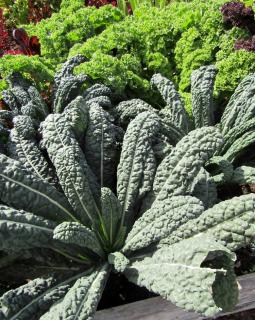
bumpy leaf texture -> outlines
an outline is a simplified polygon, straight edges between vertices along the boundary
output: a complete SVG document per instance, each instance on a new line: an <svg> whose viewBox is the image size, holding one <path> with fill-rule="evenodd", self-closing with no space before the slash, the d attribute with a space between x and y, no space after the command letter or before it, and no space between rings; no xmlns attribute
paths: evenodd
<svg viewBox="0 0 255 320"><path fill-rule="evenodd" d="M178 196L174 197L171 197L162 202L161 201L155 202L150 210L146 211L134 224L131 231L128 235L125 245L121 251L125 252L137 250L159 241L169 235L181 225L198 216L203 212L204 208L201 202L196 198L188 196Z"/></svg>
<svg viewBox="0 0 255 320"><path fill-rule="evenodd" d="M95 233L93 231L79 223L75 222L63 222L55 228L53 237L56 239L68 244L78 244L83 247L87 248L93 251L98 254L98 255L103 256L103 252L100 245Z"/></svg>
<svg viewBox="0 0 255 320"><path fill-rule="evenodd" d="M139 285L144 286L149 290L159 294L165 298L172 301L177 305L188 310L194 310L202 313L207 316L211 316L222 310L231 310L237 300L237 293L238 291L233 270L232 269L234 257L225 247L220 244L215 242L212 238L200 237L181 241L169 247L160 249L154 253L151 257L146 257L133 262L131 266L126 269L125 273L129 280ZM214 260L213 261L213 257L218 257ZM228 289L231 284L231 290ZM212 258L212 263L209 262Z"/></svg>
<svg viewBox="0 0 255 320"><path fill-rule="evenodd" d="M49 165L38 146L36 139L36 131L31 117L27 116L17 116L14 120L14 127L11 131L8 148L8 154L15 158L21 162L27 170L29 170L35 174L39 178L47 182L53 183L52 175L52 171Z"/></svg>
<svg viewBox="0 0 255 320"><path fill-rule="evenodd" d="M238 290L233 269L235 257L231 250L235 250L252 242L255 236L255 196L251 194L215 204L217 195L214 181L204 167L206 163L222 166L222 158L214 156L223 143L222 133L214 127L203 127L184 134L185 116L178 96L171 83L166 82L167 91L161 90L167 102L165 117L139 101L125 104L128 110L119 104L116 113L110 102L111 92L101 84L93 86L80 95L73 96L72 85L63 93L62 80L68 78L77 60L65 65L56 80L57 113L42 115L41 120L36 116L25 115L14 117L14 124L9 143L12 155L0 155L0 201L5 204L0 206L0 249L16 253L22 249L36 254L46 249L52 253L51 267L56 271L50 275L32 280L20 288L8 291L0 300L2 314L8 319L79 320L92 320L110 271L122 272L133 282L161 295L188 310L194 310L207 316L211 316L222 310L231 310L236 302ZM20 113L20 105L27 105L31 99L31 91L26 90L30 86L19 81L16 85L17 92L8 92L8 99L13 102L15 112ZM196 103L199 109L209 106L210 99L203 99L206 89L199 79L194 86L201 94ZM117 155L111 169L110 164L118 149L122 133L116 123L123 123L126 127L118 168L114 167L118 161ZM171 149L159 166L155 152L165 143ZM118 182L112 180L113 188L102 187L102 174L105 170L108 177L112 174ZM179 143L171 147L167 129L180 133ZM253 106L248 97L245 107L250 115L247 119L248 130L253 128L251 112ZM233 171L237 179L254 174L241 167ZM178 125L174 127L171 118L167 128L166 120L173 110L177 110ZM65 263L59 267L56 252L65 257ZM208 86L212 87L212 79L208 76ZM117 114L115 123L109 114ZM52 185L47 176L54 177ZM53 170L44 171L50 164ZM20 162L13 158L19 154ZM159 77L160 86L165 80ZM135 106L140 105L138 114ZM63 101L61 94L66 95Z"/></svg>
<svg viewBox="0 0 255 320"><path fill-rule="evenodd" d="M47 219L51 219L55 221L66 221L74 219L72 212L72 209L64 196L56 189L52 186L38 178L23 168L20 163L4 155L0 155L0 199L6 204L12 207L34 213Z"/></svg>
<svg viewBox="0 0 255 320"><path fill-rule="evenodd" d="M248 184L254 184L255 182L255 168L247 166L243 166L236 168L233 175L233 181L241 185Z"/></svg>
<svg viewBox="0 0 255 320"><path fill-rule="evenodd" d="M214 124L214 116L213 93L213 89L217 71L214 66L205 66L207 67L202 67L192 73L191 80L192 107L192 113L194 118L195 126L196 128L206 126L210 126Z"/></svg>
<svg viewBox="0 0 255 320"><path fill-rule="evenodd" d="M150 191L153 181L156 168L156 162L151 147L153 138L160 127L160 123L155 116L156 115L149 112L143 112L136 117L134 121L131 122L125 134L120 161L118 168L118 176L117 189L118 197L122 207L123 220L125 221L125 225L129 226L131 221L133 221L134 217L135 203L140 199L148 192Z"/></svg>
<svg viewBox="0 0 255 320"><path fill-rule="evenodd" d="M232 250L235 250L249 243L254 235L254 224L255 218L253 213L255 205L255 198L254 194L248 194L228 200L219 203L205 211L196 219L191 220L184 224L167 238L162 240L162 243L174 243L183 239L188 238L203 233L213 237L219 240Z"/></svg>
<svg viewBox="0 0 255 320"><path fill-rule="evenodd" d="M116 183L116 176L112 173L116 171L119 152L118 137L119 133L119 129L114 125L113 121L114 119L110 116L108 112L104 111L102 107L98 104L90 101L89 116L89 122L87 130L84 146L84 150L85 156L90 167L94 173L97 178L98 183L103 187L108 187L113 188Z"/></svg>
<svg viewBox="0 0 255 320"><path fill-rule="evenodd" d="M39 278L31 281L27 284L17 289L11 290L9 291L1 297L1 304L3 307L2 309L7 318L12 319L21 319L23 320L32 318L36 315L40 316L56 302L64 297L73 284L78 279L90 274L92 270L87 270L87 271L73 275L63 279L56 277L52 276L48 278Z"/></svg>
<svg viewBox="0 0 255 320"><path fill-rule="evenodd" d="M50 114L42 125L42 137L43 135L42 143L47 150L53 164L54 164L59 181L69 201L76 213L77 219L86 225L91 225L93 221L93 216L96 220L98 213L98 209L90 187L89 181L87 177L90 171L83 153L77 142L64 114Z"/></svg>
<svg viewBox="0 0 255 320"><path fill-rule="evenodd" d="M21 77L21 74L15 73L9 77L8 81L10 84L10 89L6 90L2 92L3 100L5 103L13 113L15 115L21 114L29 116L38 121L43 121L49 112L48 108L42 98L37 89L28 81Z"/></svg>
<svg viewBox="0 0 255 320"><path fill-rule="evenodd" d="M184 107L183 103L179 94L176 90L172 82L159 74L155 74L152 78L151 80L151 84L157 88L162 96L167 105L164 109L169 111L170 119L179 129L186 133L188 132L189 124L188 116Z"/></svg>
<svg viewBox="0 0 255 320"><path fill-rule="evenodd" d="M61 303L59 308L53 309L53 311L45 314L41 319L44 320L52 320L50 319L62 320L85 319L92 320L93 318L104 287L109 274L109 268L107 265L103 265L101 268L88 275L79 278L68 292Z"/></svg>
<svg viewBox="0 0 255 320"><path fill-rule="evenodd" d="M26 249L36 247L49 247L52 243L53 231L57 224L52 221L43 218L30 213L25 212L21 210L16 210L6 206L1 205L0 208L0 248L5 251L10 250L14 247L17 249Z"/></svg>
<svg viewBox="0 0 255 320"><path fill-rule="evenodd" d="M171 195L181 195L189 193L192 186L202 166L215 152L221 145L223 143L223 139L219 131L213 127L203 127L203 128L192 131L180 141L172 151L162 162L158 167L154 182L153 189L156 195L156 199L162 201Z"/></svg>

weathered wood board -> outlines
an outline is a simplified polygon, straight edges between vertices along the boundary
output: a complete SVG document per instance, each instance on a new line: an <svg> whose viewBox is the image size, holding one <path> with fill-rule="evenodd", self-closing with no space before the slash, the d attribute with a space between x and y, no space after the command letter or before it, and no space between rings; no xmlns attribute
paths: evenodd
<svg viewBox="0 0 255 320"><path fill-rule="evenodd" d="M96 315L95 320L204 320L209 318L201 317L194 313L186 312L175 306L169 302L160 298L161 297L156 297L117 307L105 310L98 311ZM241 288L240 291L239 302L234 311L228 314L237 313L246 310L255 309L255 273L252 274L247 275L237 278ZM214 319L220 319L223 314Z"/></svg>

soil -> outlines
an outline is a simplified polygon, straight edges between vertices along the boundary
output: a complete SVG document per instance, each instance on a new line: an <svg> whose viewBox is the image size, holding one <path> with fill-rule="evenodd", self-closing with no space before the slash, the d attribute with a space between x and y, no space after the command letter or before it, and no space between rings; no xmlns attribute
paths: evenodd
<svg viewBox="0 0 255 320"><path fill-rule="evenodd" d="M114 274L112 273L109 278L105 289L98 307L98 310L105 309L122 305L146 299L157 296L157 295L150 292L146 289L138 286L128 281L124 275L118 274Z"/></svg>

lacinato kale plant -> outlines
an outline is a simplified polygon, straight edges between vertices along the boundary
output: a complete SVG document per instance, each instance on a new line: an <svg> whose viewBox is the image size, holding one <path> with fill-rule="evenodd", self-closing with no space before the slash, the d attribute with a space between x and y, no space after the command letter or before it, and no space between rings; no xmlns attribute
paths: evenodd
<svg viewBox="0 0 255 320"><path fill-rule="evenodd" d="M47 272L38 278L33 278L21 287L6 292L0 299L1 318L26 320L93 319L99 301L110 272L123 273L130 281L158 294L187 310L193 310L206 316L212 316L221 311L230 311L237 301L238 288L234 272L235 250L250 243L255 238L255 195L251 194L238 197L216 204L210 202L212 193L217 198L216 187L204 166L223 144L223 136L217 128L210 126L199 128L189 132L166 155L161 163L157 164L155 151L161 139L168 134L167 129L163 127L161 118L152 111L141 112L129 123L123 136L123 129L116 124L110 112L111 105L102 103L108 89L101 85L93 85L77 97L71 89L77 87L77 79L69 75L74 63L69 62L55 77L53 114L44 107L32 87L23 92L20 84L16 98L28 100L20 114L14 117L11 132L8 138L6 154L0 155L0 249L8 254L9 261L14 261L19 254L33 255L35 261L43 259ZM183 130L188 130L184 115L176 102L178 125ZM59 256L63 257L59 265Z"/></svg>
<svg viewBox="0 0 255 320"><path fill-rule="evenodd" d="M206 165L206 168L213 174L212 178L217 185L227 185L232 184L247 185L255 183L255 167L254 169L255 157L253 151L255 140L255 121L254 117L255 113L254 105L255 93L255 75L251 74L244 78L235 91L228 103L218 122L216 116L217 106L213 97L214 85L217 72L215 66L204 66L193 72L191 78L191 89L192 113L191 118L186 112L183 100L175 87L173 82L159 74L155 74L151 80L151 85L153 89L157 89L165 102L159 110L139 99L133 99L119 103L115 109L115 115L119 124L124 128L141 112L151 112L160 117L162 126L167 134L162 141L157 147L156 152L157 157L162 160L172 147L178 143L185 135L192 130L206 126L216 126L221 132L224 138L224 141L221 147L215 151L214 155Z"/></svg>
<svg viewBox="0 0 255 320"><path fill-rule="evenodd" d="M101 84L93 84L92 79L85 75L74 75L73 70L86 60L83 56L77 56L66 62L56 76L53 88L58 87L60 79L62 83L61 88L53 93L51 107L46 106L39 93L33 85L18 74L14 74L9 78L10 86L8 90L3 91L3 101L5 105L5 110L0 110L0 119L4 140L8 137L14 116L25 115L32 117L37 124L43 121L48 113L62 112L67 103L80 94L86 101L97 102L110 113L116 123L124 130L133 119L142 112L150 112L160 119L162 129L155 139L154 151L157 163L161 162L164 158L179 141L192 130L205 126L216 126L221 132L224 138L224 142L220 148L216 150L213 158L206 164L206 168L211 172L213 181L219 186L235 184L242 185L250 185L255 183L255 171L254 167L255 159L252 150L255 141L254 122L254 74L247 76L239 85L230 99L225 110L218 121L218 108L213 96L215 79L217 74L217 69L213 65L202 67L192 73L191 84L192 115L188 115L183 100L175 87L173 82L160 74L155 74L151 81L153 95L158 91L162 97L163 103L156 108L140 99L125 100L125 97L118 97L107 87ZM100 165L92 162L91 167ZM216 198L211 193L211 201ZM42 107L46 112L41 112Z"/></svg>

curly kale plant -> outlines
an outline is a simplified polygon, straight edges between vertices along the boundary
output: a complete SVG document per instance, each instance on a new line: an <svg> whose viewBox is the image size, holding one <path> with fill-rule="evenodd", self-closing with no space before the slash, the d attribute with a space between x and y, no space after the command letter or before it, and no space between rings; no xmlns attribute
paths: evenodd
<svg viewBox="0 0 255 320"><path fill-rule="evenodd" d="M158 166L154 150L158 137L168 129L162 125L161 118L151 111L140 112L130 123L125 133L120 154L121 129L115 124L110 114L101 107L98 92L105 92L105 87L89 88L84 95L69 100L65 86L67 82L65 76L69 69L68 65L55 77L58 88L53 109L55 113L48 114L38 129L38 120L24 113L13 118L14 127L9 135L6 154L0 156L0 250L7 252L10 258L20 252L32 252L35 259L50 251L52 272L30 281L19 288L8 291L0 299L2 319L55 319L92 319L110 272L123 273L129 280L154 292L184 308L211 316L222 310L231 310L237 301L238 289L233 268L235 256L231 251L243 246L254 239L255 205L255 195L246 195L222 202L213 206L209 204L212 194L217 197L215 186L203 166L223 144L223 138L219 130L213 127L203 127L192 131L183 137ZM186 130L187 123L182 119L182 112L177 104L179 124ZM58 255L65 257L66 268L58 267ZM202 183L201 172L205 175L208 183Z"/></svg>
<svg viewBox="0 0 255 320"><path fill-rule="evenodd" d="M161 117L161 122L164 128L168 133L164 138L165 143L161 145L161 151L163 154L163 159L165 153L191 130L202 127L216 125L220 130L224 138L223 144L215 151L214 156L207 164L213 171L216 175L214 178L217 183L229 183L236 182L240 184L254 183L255 169L253 166L255 158L252 151L255 141L255 110L254 106L255 92L255 75L251 74L244 78L235 91L233 95L230 99L221 117L220 122L216 124L215 114L216 108L215 101L213 95L214 85L217 72L216 68L212 65L202 67L194 71L191 76L192 114L191 119L186 113L183 101L180 95L176 90L173 82L159 74L155 74L151 80L152 87L157 88L165 102L166 106L159 111L141 100L135 99L121 102L116 108L116 116L120 125L124 128L138 113L146 111L153 112Z"/></svg>
<svg viewBox="0 0 255 320"><path fill-rule="evenodd" d="M39 23L35 25L27 25L26 27L31 34L35 33L39 37L43 56L56 62L64 62L68 55L70 48L77 43L84 43L89 38L103 31L108 25L116 23L123 19L123 17L120 11L110 5L102 7L98 9L94 7L84 7L84 0L77 0L73 1L67 0L63 0L61 4L60 11L57 13L53 14L51 18L43 20Z"/></svg>
<svg viewBox="0 0 255 320"><path fill-rule="evenodd" d="M78 72L83 72L112 86L117 90L126 90L132 94L148 100L153 100L153 96L149 96L149 80L154 73L159 72L165 76L173 78L179 87L181 94L185 97L190 91L190 76L192 71L205 64L215 63L219 70L216 81L216 92L220 99L224 100L232 93L241 79L254 69L255 63L254 55L250 52L234 50L234 44L237 39L248 33L248 31L238 29L226 30L220 10L225 1L201 1L196 0L188 2L184 1L173 2L162 10L155 8L144 7L135 11L134 15L113 26L109 25L105 31L83 43L78 43L71 48L70 55L83 54L90 60L78 67Z"/></svg>
<svg viewBox="0 0 255 320"><path fill-rule="evenodd" d="M44 0L39 0L35 1L31 0L0 0L0 7L4 9L4 14L10 27L14 27L22 23L32 23L30 22L36 23L41 20L47 18L55 11L59 9L60 4L61 0L50 0L52 1Z"/></svg>
<svg viewBox="0 0 255 320"><path fill-rule="evenodd" d="M15 56L7 55L0 59L0 74L3 80L0 80L0 89L2 92L2 87L6 85L6 78L14 72L19 72L24 76L33 80L40 90L45 89L49 84L53 82L53 76L60 64L66 61L70 49L74 44L85 41L89 38L101 32L108 25L120 21L123 17L120 11L111 6L103 7L99 9L92 7L84 7L84 0L63 0L59 12L55 13L48 19L43 20L36 25L32 24L22 26L29 32L30 37L35 35L39 38L41 47L41 55L34 57L28 57L20 55Z"/></svg>
<svg viewBox="0 0 255 320"><path fill-rule="evenodd" d="M41 41L41 57L32 58L22 57L7 57L0 61L0 72L4 80L13 70L20 71L25 75L32 77L40 74L40 70L44 70L41 79L36 79L37 85L42 87L47 82L52 82L52 76L62 62L68 57L83 54L88 60L77 68L77 72L87 74L95 80L110 86L119 92L125 92L133 97L140 97L151 103L156 103L154 96L150 95L149 81L154 73L159 73L174 80L179 87L180 93L189 101L190 85L190 76L192 71L205 64L215 63L219 71L216 80L216 94L223 103L233 93L234 89L242 79L255 68L255 57L253 53L243 50L235 50L234 45L237 39L247 36L249 32L236 27L230 30L225 27L220 9L225 0L214 0L174 1L163 9L145 6L135 10L133 16L124 17L120 10L110 5L97 9L93 7L84 7L84 0L63 0L59 13L54 13L51 18L43 20L40 24L23 26L32 35L36 35Z"/></svg>

